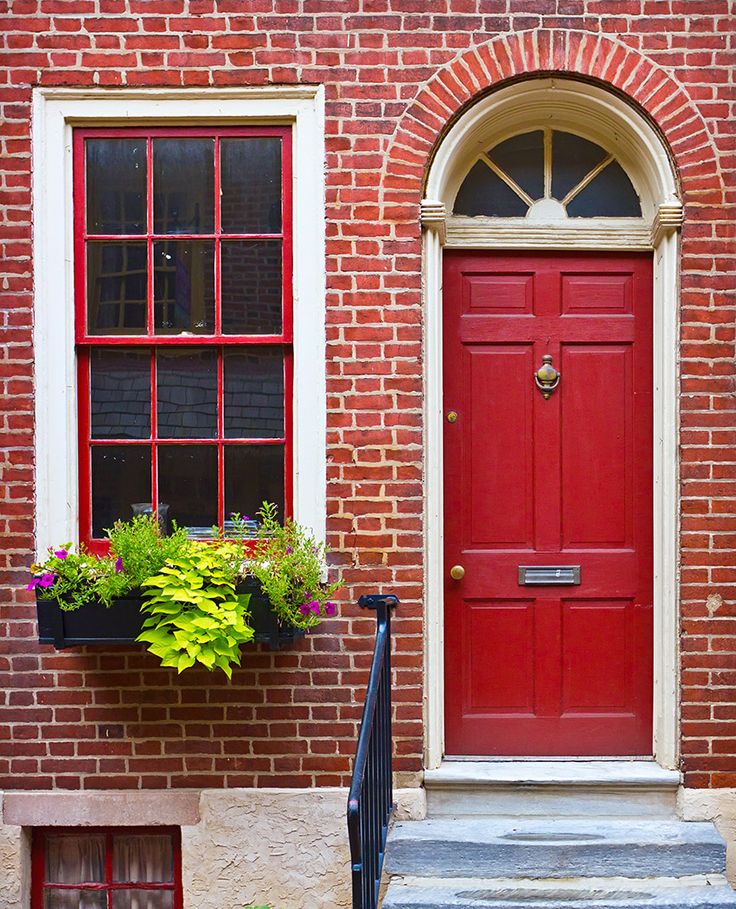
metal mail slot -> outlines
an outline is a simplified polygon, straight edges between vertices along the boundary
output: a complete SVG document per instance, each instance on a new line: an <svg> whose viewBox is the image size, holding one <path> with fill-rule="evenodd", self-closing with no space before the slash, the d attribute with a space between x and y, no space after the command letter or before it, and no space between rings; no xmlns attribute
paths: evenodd
<svg viewBox="0 0 736 909"><path fill-rule="evenodd" d="M528 586L554 586L579 585L581 581L581 569L579 565L569 566L548 566L518 566L518 584Z"/></svg>

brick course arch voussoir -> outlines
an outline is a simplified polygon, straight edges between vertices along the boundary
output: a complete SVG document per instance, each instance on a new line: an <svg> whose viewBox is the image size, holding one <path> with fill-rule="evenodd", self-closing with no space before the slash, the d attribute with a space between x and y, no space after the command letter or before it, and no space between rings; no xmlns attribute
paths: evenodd
<svg viewBox="0 0 736 909"><path fill-rule="evenodd" d="M541 29L499 36L464 52L443 68L421 89L401 119L388 150L383 186L383 215L411 219L406 203L412 195L418 203L432 152L448 126L465 107L492 87L521 76L562 74L592 78L619 91L639 106L662 133L671 151L680 179L685 203L699 205L721 204L723 200L723 184L712 139L697 107L681 85L664 70L638 51L604 35L568 30Z"/></svg>

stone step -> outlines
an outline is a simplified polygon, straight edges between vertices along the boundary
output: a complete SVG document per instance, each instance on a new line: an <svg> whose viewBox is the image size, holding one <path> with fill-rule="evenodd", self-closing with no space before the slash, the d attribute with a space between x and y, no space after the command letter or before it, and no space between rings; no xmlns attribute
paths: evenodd
<svg viewBox="0 0 736 909"><path fill-rule="evenodd" d="M711 823L694 823L671 820L576 818L549 819L545 818L435 818L422 821L399 822L392 828L387 849L386 869L389 874L428 877L470 877L538 878L601 877L624 874L631 878L668 877L722 873L725 867L725 843Z"/></svg>
<svg viewBox="0 0 736 909"><path fill-rule="evenodd" d="M440 768L425 773L428 813L430 817L469 816L505 816L607 817L674 818L677 792L681 777L677 771L665 770L653 761L612 761L444 761Z"/></svg>
<svg viewBox="0 0 736 909"><path fill-rule="evenodd" d="M736 906L736 894L721 875L676 880L668 879L635 880L620 878L557 881L553 880L516 880L469 878L448 880L427 878L395 878L391 880L382 905L384 909L459 909L466 906L475 909L625 909L719 909Z"/></svg>

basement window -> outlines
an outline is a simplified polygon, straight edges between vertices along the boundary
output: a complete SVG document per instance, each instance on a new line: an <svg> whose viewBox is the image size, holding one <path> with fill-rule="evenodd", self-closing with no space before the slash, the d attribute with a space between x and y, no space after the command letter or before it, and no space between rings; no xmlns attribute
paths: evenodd
<svg viewBox="0 0 736 909"><path fill-rule="evenodd" d="M112 829L92 828L34 829L33 841L31 909L182 909L180 832L176 828L122 828Z"/></svg>

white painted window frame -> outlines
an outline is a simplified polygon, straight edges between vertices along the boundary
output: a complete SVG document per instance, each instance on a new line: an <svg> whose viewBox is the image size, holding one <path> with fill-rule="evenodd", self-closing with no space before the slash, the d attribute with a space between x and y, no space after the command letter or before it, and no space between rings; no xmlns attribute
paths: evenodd
<svg viewBox="0 0 736 909"><path fill-rule="evenodd" d="M422 204L425 359L425 699L425 768L436 769L444 758L444 643L442 333L442 247L474 249L643 250L653 252L654 276L654 510L654 705L653 754L664 768L676 769L679 756L679 487L678 468L679 296L679 231L683 216L674 170L659 135L641 115L620 96L588 83L566 79L531 79L504 88L481 99L451 126L432 160ZM642 202L642 219L568 219L543 223L528 219L466 218L449 215L458 189L477 153L519 132L539 128L551 122L558 129L573 131L613 152L631 178Z"/></svg>
<svg viewBox="0 0 736 909"><path fill-rule="evenodd" d="M74 333L72 158L72 130L74 126L290 124L293 130L293 189L294 425L294 518L310 527L320 541L326 536L325 186L324 93L320 86L286 86L183 90L117 90L61 88L35 88L33 96L34 303L36 498L36 541L39 557L51 546L78 539L78 459L76 367Z"/></svg>

